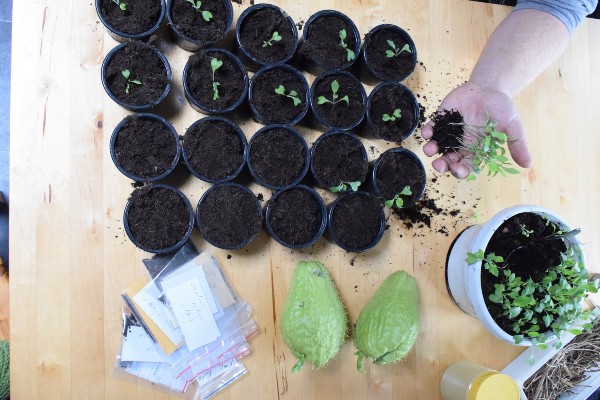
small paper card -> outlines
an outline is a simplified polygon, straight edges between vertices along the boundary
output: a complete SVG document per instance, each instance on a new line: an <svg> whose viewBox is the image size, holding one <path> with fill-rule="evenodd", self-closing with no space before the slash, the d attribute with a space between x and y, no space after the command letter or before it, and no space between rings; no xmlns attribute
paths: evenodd
<svg viewBox="0 0 600 400"><path fill-rule="evenodd" d="M160 300L161 294L159 288L152 282L147 285L138 293L132 298L135 302L156 324L167 336L173 343L178 344L183 340L181 332L177 329L177 324L167 306Z"/></svg>
<svg viewBox="0 0 600 400"><path fill-rule="evenodd" d="M202 294L203 292L213 314L217 313L219 310L216 303L210 286L202 266L197 264L196 264L195 259L187 263L176 271L161 280L161 285L164 292L180 284L190 280L196 278L201 286Z"/></svg>
<svg viewBox="0 0 600 400"><path fill-rule="evenodd" d="M143 362L163 362L163 359L159 351L150 337L141 326L129 326L127 332L126 336L123 337L123 344L121 354L121 361L126 362L134 361Z"/></svg>

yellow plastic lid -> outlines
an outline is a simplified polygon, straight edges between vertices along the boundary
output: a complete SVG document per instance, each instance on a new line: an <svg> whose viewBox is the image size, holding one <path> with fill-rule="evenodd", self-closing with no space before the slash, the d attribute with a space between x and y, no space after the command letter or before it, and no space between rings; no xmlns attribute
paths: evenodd
<svg viewBox="0 0 600 400"><path fill-rule="evenodd" d="M480 374L473 382L469 390L468 400L520 400L520 394L517 385L511 377L494 371L491 371Z"/></svg>

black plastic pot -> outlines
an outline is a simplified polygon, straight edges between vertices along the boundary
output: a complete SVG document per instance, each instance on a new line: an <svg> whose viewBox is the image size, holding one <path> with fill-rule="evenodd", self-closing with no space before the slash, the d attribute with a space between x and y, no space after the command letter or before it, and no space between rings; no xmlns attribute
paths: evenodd
<svg viewBox="0 0 600 400"><path fill-rule="evenodd" d="M237 21L235 33L235 52L247 68L251 71L255 71L267 65L280 62L286 62L292 58L296 51L298 44L298 33L296 25L290 16L277 6L269 4L256 4L246 9L240 16ZM277 31L283 40L292 38L292 46L281 57L268 59L253 51L244 45L242 35L244 25L248 19L258 12L268 12L268 10L280 14L290 27L280 32ZM268 41L271 37L270 35L279 27L263 26L260 32L256 33L256 40L260 42ZM272 46L263 46L266 48Z"/></svg>
<svg viewBox="0 0 600 400"><path fill-rule="evenodd" d="M193 175L202 180L214 184L227 182L233 180L241 173L244 168L246 161L248 149L248 144L245 136L241 129L235 124L229 120L221 117L206 117L195 122L190 126L183 137L182 152L184 162ZM230 174L222 178L215 178L207 176L196 169L190 161L185 144L188 133L201 124L209 123L217 121L231 126L239 138L243 149L242 161L238 167Z"/></svg>
<svg viewBox="0 0 600 400"><path fill-rule="evenodd" d="M299 50L297 60L301 67L315 76L327 70L334 69L346 69L352 66L359 56L361 44L360 34L357 27L351 19L344 14L334 10L322 10L312 15L306 22L304 26L301 42L299 46ZM336 17L344 21L345 25L351 30L354 37L353 41L347 40L345 42L350 49L354 51L355 57L353 60L347 61L340 65L334 65L318 59L311 55L311 37L314 33L312 30L313 24L318 23L318 20L326 17ZM335 42L342 42L337 36ZM347 35L350 35L347 30Z"/></svg>
<svg viewBox="0 0 600 400"><path fill-rule="evenodd" d="M125 42L131 40L146 40L150 38L150 36L156 32L163 21L166 9L165 2L164 0L160 0L160 14L155 24L149 29L143 32L137 33L128 33L116 28L108 22L102 10L101 3L102 0L96 0L95 4L98 17L105 27L109 35L115 40L119 42ZM120 6L114 3L112 4L117 8Z"/></svg>
<svg viewBox="0 0 600 400"><path fill-rule="evenodd" d="M138 248L151 253L162 254L171 252L176 250L183 246L190 238L194 225L194 215L192 207L189 201L181 191L174 187L162 184L152 184L149 188L149 190L163 188L174 192L181 198L185 205L189 210L189 226L184 236L175 244L169 247L156 249L149 248L138 241L132 232L129 222L129 217L130 209L132 206L132 201L130 198L125 207L123 219L125 230L129 238Z"/></svg>
<svg viewBox="0 0 600 400"><path fill-rule="evenodd" d="M249 82L248 81L248 76L245 68L238 58L232 53L224 49L213 48L202 50L206 53L217 53L224 57L228 58L236 67L240 71L243 76L244 82L244 89L238 98L230 105L222 109L218 109L214 108L209 105L203 104L191 94L188 80L188 76L192 67L192 55L186 64L183 73L183 84L185 95L192 108L201 113L212 115L222 115L236 110L243 102L246 98L248 91Z"/></svg>
<svg viewBox="0 0 600 400"><path fill-rule="evenodd" d="M383 236L386 224L385 217L385 213L383 207L380 207L379 214L379 224L377 230L370 241L360 246L350 246L343 241L336 233L333 227L336 210L340 207L344 206L344 203L357 196L364 196L378 203L379 202L372 194L362 191L361 191L344 194L336 199L330 206L328 212L328 220L326 238L348 252L360 253L368 251L377 245ZM366 210L362 209L357 211L354 215L358 217ZM361 232L361 227L357 226L356 230Z"/></svg>
<svg viewBox="0 0 600 400"><path fill-rule="evenodd" d="M108 53L103 62L101 69L101 78L104 89L110 98L122 107L131 111L146 111L156 106L165 99L170 89L172 80L172 74L170 66L166 58L163 53L151 46L142 42L135 42L140 45L145 46L156 54L162 62L165 68L168 82L163 92L160 97L146 104L132 104L121 100L110 90L107 80L107 74L106 70L109 62L114 55L133 42L127 42L119 45L114 48Z"/></svg>
<svg viewBox="0 0 600 400"><path fill-rule="evenodd" d="M256 132L249 142L249 147L246 160L250 174L257 183L265 187L276 190L286 190L299 184L305 176L309 168L310 160L309 150L305 140L298 132L289 126L279 125L269 125ZM260 175L252 161L253 157L253 146L261 136L274 129L283 130L289 133L292 137L296 139L302 148L304 153L304 163L297 175L289 178L287 183L278 183L267 181L267 179ZM279 153L277 148L271 146L272 153L270 155L278 158L268 160L276 167L290 159L289 155Z"/></svg>
<svg viewBox="0 0 600 400"><path fill-rule="evenodd" d="M199 200L196 212L196 222L199 230L203 238L212 245L219 248L231 250L239 249L245 246L255 239L259 232L262 224L262 210L259 201L253 192L247 188L236 183L229 182L216 185L207 190ZM226 187L232 187L237 189L234 200L239 200L239 196L248 196L250 206L246 209L235 208L241 213L228 221L224 215L215 213L216 217L221 219L222 223L215 227L213 227L213 231L209 231L209 227L202 222L201 215L201 209L208 202L223 204L223 198L212 199L212 195L217 195L216 193ZM217 234L227 235L240 224L243 218L252 218L256 219L256 224L255 229L248 231L243 239L238 242L232 242L229 238L221 242L216 241L214 237ZM241 215L246 211L253 215Z"/></svg>
<svg viewBox="0 0 600 400"><path fill-rule="evenodd" d="M225 38L231 27L233 19L233 8L230 0L222 0L224 6L227 14L227 18L225 22L225 26L221 37L216 40L197 40L185 35L181 30L177 28L177 24L173 21L172 10L174 2L173 0L168 0L166 11L167 18L172 31L175 37L176 44L183 49L191 52L195 52L203 48L209 47L221 42ZM190 11L194 11L192 8Z"/></svg>
<svg viewBox="0 0 600 400"><path fill-rule="evenodd" d="M365 83L371 85L375 85L383 81L403 81L413 72L417 62L417 50L413 40L408 33L398 26L390 24L384 24L374 27L366 36L359 57L359 61L355 64L355 68L360 79ZM382 59L375 60L381 56L375 54L370 50L375 40L381 35L385 34L385 32L389 32L390 37L394 37L399 38L395 41L408 44L411 50L411 56L405 71L401 71L399 65L391 64L398 61L394 57L388 58L387 56ZM395 43L397 50L404 46L399 43ZM380 39L378 40L387 40L387 36ZM391 45L388 50L392 51Z"/></svg>
<svg viewBox="0 0 600 400"><path fill-rule="evenodd" d="M307 113L310 107L311 95L310 87L302 74L295 68L283 63L278 63L265 66L255 73L250 82L248 94L249 103L252 115L255 120L266 125L273 124L294 125L300 122ZM291 119L286 120L268 113L275 111L288 104L293 104L293 100L285 96L275 93L275 89L278 85L269 88L268 92L272 97L269 102L268 106L257 103L255 96L258 91L262 90L261 78L268 74L274 73L278 70L286 72L297 79L296 86L300 86L297 91L298 97L303 103L296 107L299 109L297 115ZM285 93L289 95L290 89L291 79L287 79L286 83L280 80L279 84L283 84L285 89ZM300 88L304 89L304 94L300 93Z"/></svg>
<svg viewBox="0 0 600 400"><path fill-rule="evenodd" d="M322 199L316 191L304 185L299 185L291 188L276 192L267 203L264 212L265 215L264 220L266 229L270 236L274 238L279 243L287 248L296 249L304 248L313 245L322 236L327 224L327 210ZM308 240L302 243L293 243L281 237L274 230L271 223L271 218L275 202L283 194L293 190L301 190L313 197L319 208L320 218L317 229L313 236ZM294 218L295 216L287 213L283 213L283 217ZM296 221L301 224L305 221Z"/></svg>
<svg viewBox="0 0 600 400"><path fill-rule="evenodd" d="M115 128L111 136L110 143L110 153L113 162L119 171L132 180L140 182L150 182L157 181L164 178L174 170L178 164L182 150L181 149L180 141L177 133L173 126L165 119L155 114L147 113L141 113L124 118ZM166 127L171 134L176 145L176 153L170 166L163 172L155 176L147 177L143 177L135 174L130 171L126 170L118 160L118 155L115 150L119 135L122 129L128 121L133 118L138 119L148 119L157 121ZM152 154L148 154L143 156L147 158Z"/></svg>
<svg viewBox="0 0 600 400"><path fill-rule="evenodd" d="M395 142L399 144L413 134L418 125L420 113L418 103L413 93L407 87L400 83L396 82L383 82L373 89L367 100L366 107L366 113L361 131L361 135L374 139L382 139L388 141ZM383 114L375 112L374 105L378 103L386 104L386 109L384 114L392 115L397 105L402 110L402 119L395 121L382 122ZM398 129L388 129L385 124L393 124L390 126ZM384 95L388 92L395 92L394 94ZM403 103L401 107L399 103Z"/></svg>

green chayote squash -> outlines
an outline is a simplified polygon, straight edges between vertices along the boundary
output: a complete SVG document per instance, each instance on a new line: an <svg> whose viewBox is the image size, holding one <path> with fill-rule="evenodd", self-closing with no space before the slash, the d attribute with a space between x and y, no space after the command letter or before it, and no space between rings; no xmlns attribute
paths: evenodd
<svg viewBox="0 0 600 400"><path fill-rule="evenodd" d="M300 262L297 266L294 273L281 318L281 328L284 341L298 360L297 364L293 367L292 372L300 371L306 359L318 368L322 367L338 353L345 340L347 328L347 320L344 308L331 278L326 268L320 262L314 261Z"/></svg>
<svg viewBox="0 0 600 400"><path fill-rule="evenodd" d="M364 358L371 359L374 363L383 365L401 360L411 349L419 333L420 322L417 284L414 278L404 271L395 271L382 284L360 313L355 327L354 341L358 356L357 367L359 371L364 372L362 364Z"/></svg>

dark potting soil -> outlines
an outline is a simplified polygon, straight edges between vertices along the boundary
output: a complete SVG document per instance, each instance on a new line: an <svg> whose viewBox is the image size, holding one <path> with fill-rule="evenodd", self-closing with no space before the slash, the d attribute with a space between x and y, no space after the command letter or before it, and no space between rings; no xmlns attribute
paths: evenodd
<svg viewBox="0 0 600 400"><path fill-rule="evenodd" d="M252 90L252 98L251 102L266 124L286 124L290 122L300 114L305 109L306 103L306 91L303 82L292 72L283 68L273 68L262 73L255 78ZM303 102L295 106L292 98L286 97L292 90L296 92L298 98ZM274 91L279 85L284 85L286 95L279 95Z"/></svg>
<svg viewBox="0 0 600 400"><path fill-rule="evenodd" d="M208 240L225 247L235 247L248 241L261 229L262 216L254 196L238 187L225 185L217 187L208 194L198 208L199 218L199 226L202 236Z"/></svg>
<svg viewBox="0 0 600 400"><path fill-rule="evenodd" d="M106 68L105 77L110 91L120 100L128 104L137 105L143 105L152 103L161 97L170 81L168 79L165 65L161 59L154 51L151 47L140 42L132 41L125 46L113 55L107 64ZM127 78L122 74L124 70L129 70L129 83ZM139 80L141 84L130 83L133 80ZM126 92L128 84L129 86L129 93Z"/></svg>
<svg viewBox="0 0 600 400"><path fill-rule="evenodd" d="M362 118L365 112L365 106L363 100L360 82L347 76L332 74L320 80L316 86L312 95L313 106L321 118L333 126L342 128L353 125L358 120ZM319 96L323 96L332 102L332 94L331 83L336 80L339 84L338 96L336 104L326 103L318 105L318 100ZM339 100L347 95L349 98L349 103Z"/></svg>
<svg viewBox="0 0 600 400"><path fill-rule="evenodd" d="M421 166L414 158L407 154L402 152L388 152L383 155L376 172L377 185L385 200L393 199L396 195L402 191L405 186L409 186L412 193L410 196L402 196L404 203L404 207L409 207L415 202L425 185L426 178L424 170Z"/></svg>
<svg viewBox="0 0 600 400"><path fill-rule="evenodd" d="M547 225L547 221L539 215L532 213L520 213L506 220L496 231L492 236L485 251L486 256L493 253L504 258L504 262L499 266L509 269L524 281L530 278L535 282L540 282L546 274L547 270L561 264L561 254L566 251L566 244L562 238L553 236L554 230L551 224ZM503 276L502 268L500 268L500 278L495 277L482 268L481 278L483 295L488 309L494 319L504 331L513 334L512 325L514 321L502 316L501 305L493 303L489 300L489 295L495 292L494 284L499 284ZM522 228L532 231L527 238L522 232ZM539 296L538 292L533 296ZM539 315L540 321L543 315Z"/></svg>
<svg viewBox="0 0 600 400"><path fill-rule="evenodd" d="M220 180L229 177L237 171L244 161L244 146L234 127L222 121L216 120L209 120L194 126L193 128L187 130L183 138L183 148L189 163L196 172L202 176L210 180Z"/></svg>
<svg viewBox="0 0 600 400"><path fill-rule="evenodd" d="M142 245L149 249L158 250L167 248L176 244L184 238L190 226L190 210L180 195L172 190L164 188L155 188L148 185L133 191L130 197L130 205L127 220L133 237Z"/></svg>
<svg viewBox="0 0 600 400"><path fill-rule="evenodd" d="M264 8L253 12L247 15L243 21L240 28L240 41L244 49L254 57L266 63L271 63L279 61L293 54L294 50L294 36L292 26L284 14L272 8ZM276 41L271 39L274 32L277 32L282 40Z"/></svg>
<svg viewBox="0 0 600 400"><path fill-rule="evenodd" d="M370 116L379 137L385 140L400 143L410 134L414 131L418 119L417 108L412 96L403 88L398 86L386 86L379 90L372 98L371 103ZM396 109L401 110L401 117L393 121L383 121L383 115L387 114L391 117Z"/></svg>
<svg viewBox="0 0 600 400"><path fill-rule="evenodd" d="M302 59L310 59L329 67L326 69L339 68L348 62L346 48L342 47L339 32L344 28L347 36L344 42L354 53L357 58L360 49L354 48L356 37L352 27L342 19L336 16L325 16L313 20L308 28L306 39L302 44L299 50L299 57Z"/></svg>
<svg viewBox="0 0 600 400"><path fill-rule="evenodd" d="M298 179L305 167L306 159L306 150L302 142L288 130L279 128L264 131L252 141L250 148L250 163L255 174L267 183L279 187L289 185Z"/></svg>
<svg viewBox="0 0 600 400"><path fill-rule="evenodd" d="M230 0L202 0L200 11L196 10L188 0L171 0L173 4L171 8L171 18L175 29L194 41L207 42L217 42L224 38L228 13L224 2ZM201 11L208 11L213 14L209 22L203 18Z"/></svg>
<svg viewBox="0 0 600 400"><path fill-rule="evenodd" d="M368 160L364 159L362 151L363 147L360 141L344 134L333 134L322 139L315 149L313 159L313 167L318 177L323 183L329 187L333 187L337 186L342 182L364 182L366 178L368 170Z"/></svg>
<svg viewBox="0 0 600 400"><path fill-rule="evenodd" d="M360 248L369 245L377 236L380 228L381 220L381 210L382 206L376 198L372 196L356 195L351 194L342 198L337 204L334 212L332 216L332 225L333 231L340 242L346 246L352 248Z"/></svg>
<svg viewBox="0 0 600 400"><path fill-rule="evenodd" d="M438 152L443 153L462 147L461 143L463 139L464 133L463 126L464 120L461 114L456 110L443 110L435 113L432 118L432 122L434 123L432 140L436 141L439 149Z"/></svg>
<svg viewBox="0 0 600 400"><path fill-rule="evenodd" d="M116 136L114 149L117 162L129 173L144 178L152 178L161 175L171 167L177 154L177 140L166 126L158 120L128 116Z"/></svg>
<svg viewBox="0 0 600 400"><path fill-rule="evenodd" d="M231 106L238 101L244 92L245 86L245 81L244 76L247 72L240 70L238 65L228 56L223 53L217 52L208 52L202 51L190 57L190 65L187 77L187 84L193 98L206 107L215 110L222 110ZM219 97L213 101L213 94L214 96L211 63L211 58L216 58L224 63L220 66L215 73L215 82L219 82L218 91Z"/></svg>
<svg viewBox="0 0 600 400"><path fill-rule="evenodd" d="M307 243L316 235L322 222L322 217L320 205L310 192L300 188L295 188L283 192L273 201L269 203L270 210L269 223L275 235L285 242L294 245Z"/></svg>
<svg viewBox="0 0 600 400"><path fill-rule="evenodd" d="M100 9L103 16L110 25L121 32L134 35L143 33L149 30L158 22L161 12L161 4L160 0L128 0L125 2L126 6L126 10L121 10L120 5L111 0L100 0Z"/></svg>
<svg viewBox="0 0 600 400"><path fill-rule="evenodd" d="M372 34L368 34L365 38L365 44L367 51L367 58L371 67L377 72L387 78L387 80L394 80L398 81L406 77L413 67L413 56L412 52L416 49L411 48L411 53L404 51L393 57L387 57L386 50L394 51L387 41L389 40L393 41L398 52L408 43L404 36L398 31L391 29L382 29Z"/></svg>

